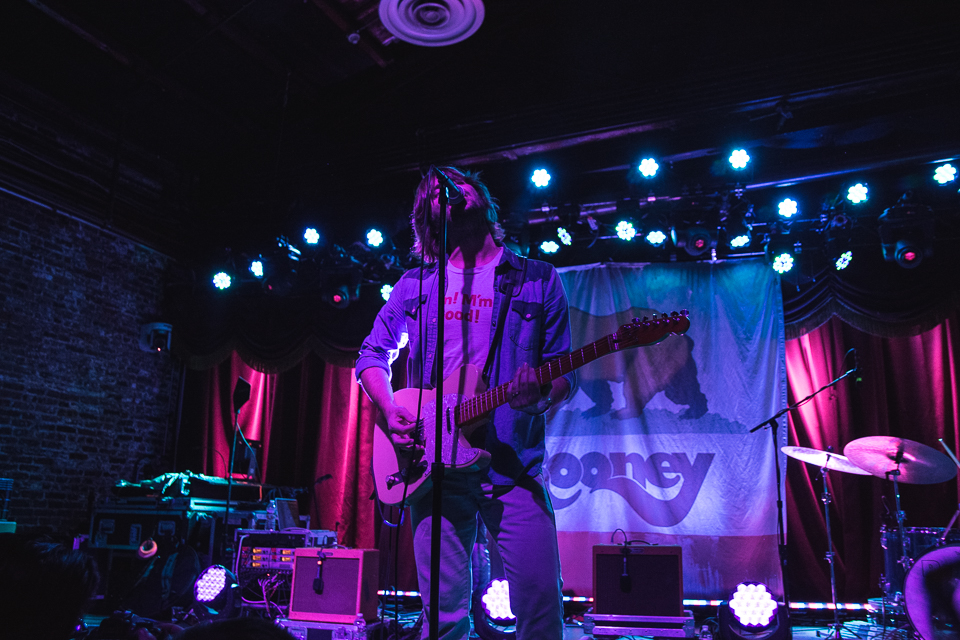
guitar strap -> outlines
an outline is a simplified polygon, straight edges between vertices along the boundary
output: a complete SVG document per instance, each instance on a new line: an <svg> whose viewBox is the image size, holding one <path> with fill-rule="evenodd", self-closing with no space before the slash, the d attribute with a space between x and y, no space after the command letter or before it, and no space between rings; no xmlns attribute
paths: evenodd
<svg viewBox="0 0 960 640"><path fill-rule="evenodd" d="M519 273L519 281L517 281L517 270L511 270L510 274L501 282L500 290L504 297L501 302L496 330L492 340L482 375L483 381L489 385L490 373L494 358L494 354L498 351L505 323L507 310L510 305L512 298L516 296L522 288L524 282L528 259L521 257L522 267Z"/></svg>

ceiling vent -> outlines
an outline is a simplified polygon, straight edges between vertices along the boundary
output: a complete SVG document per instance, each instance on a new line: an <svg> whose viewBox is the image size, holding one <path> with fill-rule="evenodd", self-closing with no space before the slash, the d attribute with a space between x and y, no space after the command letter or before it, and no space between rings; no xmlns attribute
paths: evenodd
<svg viewBox="0 0 960 640"><path fill-rule="evenodd" d="M466 39L478 30L484 19L484 6L481 0L381 0L379 7L379 14L384 27L397 38L416 45L435 47L451 45Z"/></svg>

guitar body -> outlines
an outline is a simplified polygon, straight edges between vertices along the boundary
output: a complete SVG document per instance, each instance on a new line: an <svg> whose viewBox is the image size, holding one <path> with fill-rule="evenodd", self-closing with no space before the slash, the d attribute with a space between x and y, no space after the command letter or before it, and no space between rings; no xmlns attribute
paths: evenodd
<svg viewBox="0 0 960 640"><path fill-rule="evenodd" d="M448 469L458 471L480 470L489 465L491 455L484 450L471 447L467 440L471 432L485 422L494 409L508 402L508 382L487 391L479 369L466 364L442 383L440 397L443 408L443 422L440 461ZM415 442L423 447L423 452L416 456L397 451L387 433L383 415L378 420L378 428L374 430L373 453L373 472L379 500L390 506L407 506L424 495L431 487L431 466L436 459L435 427L437 394L435 390L424 390L422 396L418 427L414 435ZM634 318L632 322L620 326L618 331L575 351L544 364L536 369L537 382L542 386L604 355L630 348L655 344L669 336L685 333L690 325L686 310L662 316L654 314L652 318ZM421 393L420 389L408 388L395 393L395 401L417 417Z"/></svg>
<svg viewBox="0 0 960 640"><path fill-rule="evenodd" d="M387 433L383 415L378 418L373 441L373 473L378 497L385 504L392 506L407 506L427 493L432 485L430 468L435 459L435 418L437 390L423 390L422 395L421 420L415 439L424 449L421 455L415 456L396 450ZM467 471L483 469L490 463L490 454L482 449L471 447L467 441L469 434L484 421L473 421L466 425L457 425L454 415L456 407L465 400L484 392L486 388L479 370L474 365L465 365L445 380L441 388L441 400L444 410L440 461L450 470ZM418 388L407 388L395 392L395 402L417 417L421 393Z"/></svg>

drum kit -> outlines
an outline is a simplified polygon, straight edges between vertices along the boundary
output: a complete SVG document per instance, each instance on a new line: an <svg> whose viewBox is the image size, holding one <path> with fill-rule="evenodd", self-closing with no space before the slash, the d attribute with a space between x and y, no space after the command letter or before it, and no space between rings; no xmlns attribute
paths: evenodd
<svg viewBox="0 0 960 640"><path fill-rule="evenodd" d="M823 481L823 500L828 544L826 559L829 565L834 611L833 637L840 638L840 626L837 608L835 570L829 506L832 500L827 483L827 475L830 470L883 478L893 483L896 511L896 527L890 530L881 528L881 543L890 556L886 560L884 586L884 604L902 606L911 625L922 640L960 640L960 544L945 544L949 542L960 542L960 531L953 538L950 531L960 514L959 509L945 529L910 529L903 526L905 515L900 506L900 484L933 484L947 481L957 476L960 460L945 446L946 455L922 443L890 436L873 436L854 440L844 447L843 454L796 446L787 446L780 449L788 456L820 468Z"/></svg>

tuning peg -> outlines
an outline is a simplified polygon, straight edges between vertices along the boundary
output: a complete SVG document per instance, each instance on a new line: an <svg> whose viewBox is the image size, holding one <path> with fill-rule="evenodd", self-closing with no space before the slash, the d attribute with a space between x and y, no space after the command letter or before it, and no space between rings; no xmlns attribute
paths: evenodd
<svg viewBox="0 0 960 640"><path fill-rule="evenodd" d="M643 317L643 322L646 323L649 321L649 318L646 316Z"/></svg>
<svg viewBox="0 0 960 640"><path fill-rule="evenodd" d="M633 324L638 324L642 322L641 318L635 317L631 319Z"/></svg>

